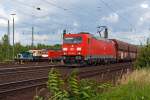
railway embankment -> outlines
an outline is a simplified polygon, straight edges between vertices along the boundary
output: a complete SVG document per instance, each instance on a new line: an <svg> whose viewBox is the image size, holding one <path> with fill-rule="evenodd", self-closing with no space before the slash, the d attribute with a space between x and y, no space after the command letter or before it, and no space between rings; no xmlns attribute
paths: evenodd
<svg viewBox="0 0 150 100"><path fill-rule="evenodd" d="M95 100L100 100L98 99L103 100L150 100L150 94L149 96L150 86L150 69L146 68L144 69L136 70L129 74L124 75L118 82L119 84L114 87L112 87L108 89L104 92L99 94L99 95L92 99Z"/></svg>
<svg viewBox="0 0 150 100"><path fill-rule="evenodd" d="M50 68L54 68L58 70L63 78L67 80L73 70L78 70L78 74L76 75L80 78L78 79L88 79L95 80L99 82L105 82L109 81L110 82L114 82L120 77L126 73L132 71L132 68L133 64L129 62L125 63L121 63L105 65L96 66L78 67L73 67L55 66L38 66L28 67L30 66L24 67L20 67L6 68L2 68L0 71L0 76L1 82L0 87L0 99L3 100L32 100L33 98L39 90L41 87L45 87L47 82L48 76L48 72L52 69Z"/></svg>
<svg viewBox="0 0 150 100"><path fill-rule="evenodd" d="M145 69L141 69L135 70L132 72L124 74L121 79L119 79L114 83L116 84L108 83L104 83L100 84L94 81L86 80L77 80L76 76L74 75L70 75L69 81L65 81L68 82L67 87L68 87L67 89L63 88L59 88L59 85L62 85L55 82L58 81L56 77L58 77L56 73L49 74L48 89L51 94L50 98L53 97L57 99L55 100L60 100L56 98L58 97L59 98L57 95L53 95L54 91L55 92L57 93L54 87L58 88L61 91L62 91L62 94L58 95L62 98L66 98L70 100L70 95L71 97L71 98L75 98L79 100L119 100L150 100L150 94L149 96L150 86L150 69L146 68ZM36 97L39 98L34 100L38 100L43 98L43 100L47 100L45 97L36 96ZM65 91L66 94L63 93ZM52 85L56 84L55 85L55 86ZM62 81L61 78L60 80ZM58 84L58 87L57 86Z"/></svg>

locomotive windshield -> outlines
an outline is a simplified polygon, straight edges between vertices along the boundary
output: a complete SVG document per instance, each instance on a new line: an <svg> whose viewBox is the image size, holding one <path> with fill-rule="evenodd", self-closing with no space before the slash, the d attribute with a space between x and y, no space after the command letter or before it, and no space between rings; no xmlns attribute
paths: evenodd
<svg viewBox="0 0 150 100"><path fill-rule="evenodd" d="M76 43L74 44L79 43L83 42L82 41L82 37L68 37L64 38L64 43L70 43L68 44L72 43Z"/></svg>

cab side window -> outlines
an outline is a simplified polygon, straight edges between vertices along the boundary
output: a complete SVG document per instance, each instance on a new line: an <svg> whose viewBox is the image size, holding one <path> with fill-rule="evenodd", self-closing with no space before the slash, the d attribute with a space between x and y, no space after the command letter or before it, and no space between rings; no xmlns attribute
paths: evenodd
<svg viewBox="0 0 150 100"><path fill-rule="evenodd" d="M88 38L88 44L90 44L90 38Z"/></svg>

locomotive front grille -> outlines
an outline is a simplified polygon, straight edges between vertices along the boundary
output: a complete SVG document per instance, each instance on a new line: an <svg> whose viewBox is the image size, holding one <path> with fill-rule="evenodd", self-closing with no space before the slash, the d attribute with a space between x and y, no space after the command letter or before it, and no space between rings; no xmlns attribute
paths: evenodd
<svg viewBox="0 0 150 100"><path fill-rule="evenodd" d="M63 56L63 60L75 60L75 61L79 60L83 60L85 58L79 55L76 56Z"/></svg>

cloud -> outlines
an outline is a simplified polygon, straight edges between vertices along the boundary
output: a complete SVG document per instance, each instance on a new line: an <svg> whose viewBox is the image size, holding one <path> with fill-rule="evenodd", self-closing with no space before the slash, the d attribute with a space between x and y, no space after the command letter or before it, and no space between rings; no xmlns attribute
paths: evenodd
<svg viewBox="0 0 150 100"><path fill-rule="evenodd" d="M50 44L58 43L62 43L62 38L61 34L63 29L67 29L68 32L76 33L82 31L93 33L91 32L96 33L96 27L99 25L105 25L109 27L107 28L111 28L112 33L109 34L118 39L126 38L125 41L133 43L138 43L137 41L141 38L141 32L143 36L148 37L145 30L148 30L150 21L150 15L149 8L150 1L132 0L126 0L122 1L120 0L116 0L116 2L112 2L111 0L106 0L105 2L109 4L109 6L113 8L115 10L113 11L105 5L103 4L98 0L98 1L84 0L48 0L36 0L38 1L32 0L14 0L16 1L8 0L1 0L0 9L0 37L1 37L3 33L7 33L7 19L11 20L10 21L11 33L12 35L12 16L9 15L12 13L16 13L15 20L15 40L16 42L20 42L23 44L31 44L31 27L33 26L35 29L35 44L39 43ZM137 27L136 32L130 32L129 28ZM41 10L36 10L37 6L41 8ZM127 34L122 34L118 32L120 32L125 33ZM131 27L131 23L134 26L132 27ZM66 10L62 9L65 8Z"/></svg>
<svg viewBox="0 0 150 100"><path fill-rule="evenodd" d="M73 24L73 26L78 27L80 25L75 21Z"/></svg>
<svg viewBox="0 0 150 100"><path fill-rule="evenodd" d="M146 12L142 15L141 16L139 19L139 23L137 24L142 25L144 24L144 23L149 21L150 19L150 12Z"/></svg>
<svg viewBox="0 0 150 100"><path fill-rule="evenodd" d="M4 19L0 19L0 26L3 27L7 26L8 21Z"/></svg>
<svg viewBox="0 0 150 100"><path fill-rule="evenodd" d="M117 23L119 20L119 15L116 13L112 13L107 16L102 17L102 20L113 23Z"/></svg>
<svg viewBox="0 0 150 100"><path fill-rule="evenodd" d="M147 3L143 3L139 6L142 8L149 8L149 5Z"/></svg>
<svg viewBox="0 0 150 100"><path fill-rule="evenodd" d="M56 34L52 35L48 34L34 34L34 43L35 45L39 43L47 44L48 43L53 44L57 43L61 41L61 34ZM32 40L32 35L31 34L19 33L15 32L15 36L14 40L15 38L15 43L19 42L24 45L28 44L29 46L31 44ZM12 45L13 40L12 42L12 35L11 33L10 38L11 41L10 41Z"/></svg>
<svg viewBox="0 0 150 100"><path fill-rule="evenodd" d="M138 44L136 45L142 44L140 43L146 44L147 37L149 37L149 32L146 30L144 30L143 33L128 32L113 32L110 34L111 38L113 38L124 41L125 42L133 44Z"/></svg>
<svg viewBox="0 0 150 100"><path fill-rule="evenodd" d="M35 36L34 34L34 39L37 41L44 41L42 40L46 41L50 39L50 36L46 34L38 35L37 33Z"/></svg>
<svg viewBox="0 0 150 100"><path fill-rule="evenodd" d="M0 18L2 18L7 19L8 15L7 16L6 12L1 4L0 3L1 8L0 6Z"/></svg>
<svg viewBox="0 0 150 100"><path fill-rule="evenodd" d="M5 9L4 11L4 7L0 4L0 26L2 27L6 27L7 26L8 14L7 16Z"/></svg>

